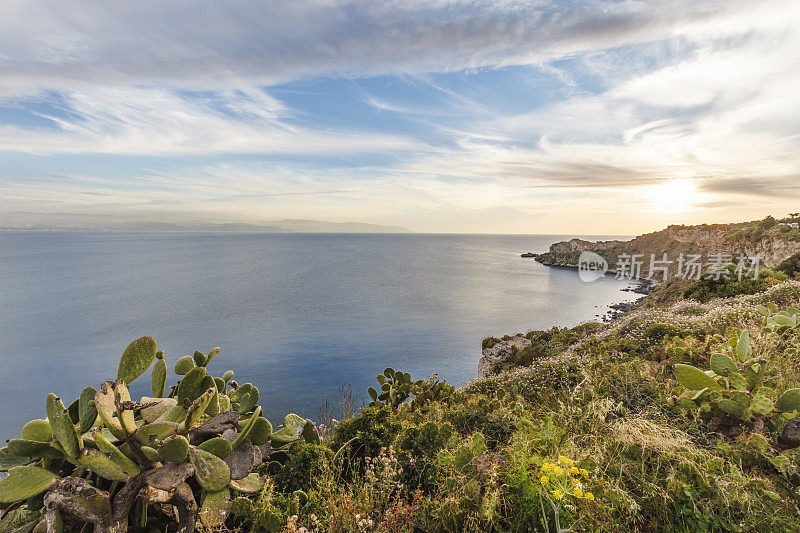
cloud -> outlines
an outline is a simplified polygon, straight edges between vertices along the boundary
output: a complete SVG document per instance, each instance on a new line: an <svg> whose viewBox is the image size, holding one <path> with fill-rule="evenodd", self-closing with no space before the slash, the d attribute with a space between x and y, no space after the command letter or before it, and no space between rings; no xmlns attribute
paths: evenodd
<svg viewBox="0 0 800 533"><path fill-rule="evenodd" d="M69 92L59 100L62 113L39 114L53 124L51 128L32 128L0 123L0 145L3 150L42 154L75 153L99 153L151 155L207 154L212 153L307 154L316 155L410 150L419 147L419 143L401 136L374 132L340 131L334 133L316 128L291 125L286 120L292 114L279 102L260 90L214 92L203 97L178 95L173 89L128 87L98 87Z"/></svg>
<svg viewBox="0 0 800 533"><path fill-rule="evenodd" d="M16 95L46 87L59 89L95 85L130 85L146 83L204 89L276 84L311 76L368 76L384 74L457 71L461 69L535 63L587 50L606 48L678 33L699 21L723 17L747 3L740 1L691 0L538 2L430 1L376 2L370 0L289 2L215 1L167 2L114 2L101 5L86 0L63 3L40 0L6 0L0 25L0 94Z"/></svg>
<svg viewBox="0 0 800 533"><path fill-rule="evenodd" d="M619 63L604 79L603 91L573 94L527 113L501 116L488 121L482 117L471 125L476 134L459 138L457 146L411 162L406 170L468 177L493 176L522 181L535 188L631 189L674 178L697 180L700 192L798 197L797 177L800 172L800 103L796 88L800 86L800 34L791 26L792 14L800 15L797 5L769 13L743 11L737 19L728 19L724 25L697 34L684 55L643 73ZM494 136L513 139L508 141L486 141ZM590 64L595 57L584 58Z"/></svg>

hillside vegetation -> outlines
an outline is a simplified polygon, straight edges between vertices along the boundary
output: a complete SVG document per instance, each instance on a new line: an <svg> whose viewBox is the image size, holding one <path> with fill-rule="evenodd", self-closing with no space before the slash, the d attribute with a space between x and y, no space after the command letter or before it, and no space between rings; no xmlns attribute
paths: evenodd
<svg viewBox="0 0 800 533"><path fill-rule="evenodd" d="M764 286L743 288L748 294L709 299L712 295L736 292L734 285L672 295L669 303L650 302L615 322L526 333L529 345L460 390L433 378L414 381L409 374L387 368L368 392L370 404L361 406L345 388L339 406L321 408L318 423L291 413L276 429L259 415L269 398L249 383L239 385L228 371L217 379L209 373L219 363L218 350L184 357L174 363L179 385L166 388L166 365L152 338L137 339L123 355L118 380L87 391L68 408L51 394L42 420L32 421L0 453L0 468L10 472L0 483L1 531L71 531L91 521L97 531L363 531L387 532L536 531L799 531L800 524L800 282L773 278ZM152 365L153 398L127 399L126 385ZM490 337L484 349L504 341Z"/></svg>

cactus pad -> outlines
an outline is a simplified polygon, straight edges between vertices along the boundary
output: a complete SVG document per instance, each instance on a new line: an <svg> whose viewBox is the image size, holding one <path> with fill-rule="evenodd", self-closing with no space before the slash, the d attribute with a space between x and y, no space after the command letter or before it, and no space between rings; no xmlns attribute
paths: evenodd
<svg viewBox="0 0 800 533"><path fill-rule="evenodd" d="M177 430L178 426L176 423L170 422L155 422L153 423L144 425L137 430L135 436L144 445L153 446L157 440L162 440L175 434Z"/></svg>
<svg viewBox="0 0 800 533"><path fill-rule="evenodd" d="M163 352L156 352L156 360L151 372L151 390L154 398L162 398L165 393L167 370L166 364L163 358Z"/></svg>
<svg viewBox="0 0 800 533"><path fill-rule="evenodd" d="M192 355L187 355L178 359L175 365L174 371L178 375L186 375L191 369L195 367L195 364Z"/></svg>
<svg viewBox="0 0 800 533"><path fill-rule="evenodd" d="M68 412L59 398L54 394L50 393L47 397L46 408L49 423L53 431L54 435L68 456L75 458L80 452L82 445L78 438L77 432Z"/></svg>
<svg viewBox="0 0 800 533"><path fill-rule="evenodd" d="M201 443L198 447L201 449L211 453L222 459L226 457L231 453L232 447L230 442L221 437L216 437Z"/></svg>
<svg viewBox="0 0 800 533"><path fill-rule="evenodd" d="M193 355L193 359L196 366L200 367L204 367L206 364L208 356L202 352L200 351L195 351Z"/></svg>
<svg viewBox="0 0 800 533"><path fill-rule="evenodd" d="M302 435L306 443L320 444L321 440L319 434L314 423L310 420L307 419L302 431Z"/></svg>
<svg viewBox="0 0 800 533"><path fill-rule="evenodd" d="M690 365L680 364L675 364L675 377L678 382L690 390L700 390L706 388L714 390L720 389L720 385L716 381L701 370Z"/></svg>
<svg viewBox="0 0 800 533"><path fill-rule="evenodd" d="M37 466L30 465L16 467L10 470L8 476L0 481L0 503L10 503L28 499L45 491L55 481L59 479L58 475Z"/></svg>
<svg viewBox="0 0 800 533"><path fill-rule="evenodd" d="M193 401L205 390L201 388L207 374L205 367L194 367L189 371L179 383L176 396L179 404L184 406Z"/></svg>
<svg viewBox="0 0 800 533"><path fill-rule="evenodd" d="M208 366L214 358L214 357L220 353L221 349L220 347L215 347L208 353L206 361L204 366Z"/></svg>
<svg viewBox="0 0 800 533"><path fill-rule="evenodd" d="M776 404L777 409L783 412L790 413L796 410L800 411L800 389L794 388L786 391L780 396Z"/></svg>
<svg viewBox="0 0 800 533"><path fill-rule="evenodd" d="M166 461L177 463L184 461L187 456L189 449L189 444L187 439L181 435L174 435L164 441L162 445L158 449L159 456Z"/></svg>
<svg viewBox="0 0 800 533"><path fill-rule="evenodd" d="M114 382L107 381L103 383L95 395L95 407L103 422L108 429L118 438L122 439L128 434L133 433L136 429L133 411L128 409L119 411L117 406L122 403L131 401L130 393L122 380L118 380Z"/></svg>
<svg viewBox="0 0 800 533"><path fill-rule="evenodd" d="M194 474L194 468L192 464L184 462L185 463L168 463L163 466L150 471L145 475L146 482L151 486L160 490L173 491L189 477Z"/></svg>
<svg viewBox="0 0 800 533"><path fill-rule="evenodd" d="M727 375L730 373L738 372L738 368L732 359L726 355L721 353L713 353L710 358L710 365L712 370L719 375Z"/></svg>
<svg viewBox="0 0 800 533"><path fill-rule="evenodd" d="M85 448L78 457L77 461L79 465L91 470L105 479L117 481L127 481L132 477L139 473L139 467L131 462L127 462L124 464L119 464L107 454L95 449Z"/></svg>
<svg viewBox="0 0 800 533"><path fill-rule="evenodd" d="M149 446L144 446L144 445L140 447L142 452L148 460L154 463L162 460L156 449Z"/></svg>
<svg viewBox="0 0 800 533"><path fill-rule="evenodd" d="M60 452L47 443L21 439L10 439L7 444L7 450L9 454L16 456L34 458L52 458L63 457Z"/></svg>
<svg viewBox="0 0 800 533"><path fill-rule="evenodd" d="M195 477L202 488L208 492L213 492L221 490L226 487L231 478L229 467L223 460L210 453L195 447L189 447L189 459L195 468Z"/></svg>
<svg viewBox="0 0 800 533"><path fill-rule="evenodd" d="M775 406L772 397L773 389L763 386L758 391L758 393L751 399L750 409L755 413L765 416L771 413Z"/></svg>
<svg viewBox="0 0 800 533"><path fill-rule="evenodd" d="M133 476L137 475L140 469L137 464L130 459L118 448L104 437L101 431L96 431L92 433L94 441L100 451L104 453L113 461L118 465L126 472Z"/></svg>
<svg viewBox="0 0 800 533"><path fill-rule="evenodd" d="M0 449L0 472L4 472L16 467L25 465L32 462L34 459L27 457L14 455L9 452L7 447L5 447Z"/></svg>
<svg viewBox="0 0 800 533"><path fill-rule="evenodd" d="M85 433L93 427L97 419L98 413L94 402L97 390L93 387L89 386L89 387L84 388L78 400L78 433Z"/></svg>
<svg viewBox="0 0 800 533"><path fill-rule="evenodd" d="M135 340L128 345L124 351L119 364L117 376L117 380L121 380L128 384L137 378L149 368L156 356L157 348L155 339L146 336Z"/></svg>
<svg viewBox="0 0 800 533"><path fill-rule="evenodd" d="M235 448L248 437L249 434L252 430L261 413L261 407L257 406L253 415L243 427L241 431L232 444L232 448Z"/></svg>
<svg viewBox="0 0 800 533"><path fill-rule="evenodd" d="M230 490L226 487L217 491L207 493L200 510L199 514L202 524L207 527L214 528L222 526L229 513L230 505Z"/></svg>
<svg viewBox="0 0 800 533"><path fill-rule="evenodd" d="M216 393L216 389L209 389L195 400L187 411L186 418L180 425L178 428L178 432L183 434L200 425L204 414L213 397Z"/></svg>
<svg viewBox="0 0 800 533"><path fill-rule="evenodd" d="M141 409L141 414L144 421L148 423L154 422L172 409L177 405L177 401L173 398L156 398L142 397L139 402L143 406L148 406Z"/></svg>
<svg viewBox="0 0 800 533"><path fill-rule="evenodd" d="M249 435L249 438L254 445L262 445L268 442L273 429L271 423L264 418L257 416L255 418L255 422Z"/></svg>
<svg viewBox="0 0 800 533"><path fill-rule="evenodd" d="M30 441L45 443L49 442L53 436L53 432L48 420L36 419L26 423L22 430L21 435L23 439Z"/></svg>
<svg viewBox="0 0 800 533"><path fill-rule="evenodd" d="M232 479L229 483L229 487L240 492L247 493L256 493L262 490L265 484L265 480L257 473L254 472L241 479L237 480Z"/></svg>

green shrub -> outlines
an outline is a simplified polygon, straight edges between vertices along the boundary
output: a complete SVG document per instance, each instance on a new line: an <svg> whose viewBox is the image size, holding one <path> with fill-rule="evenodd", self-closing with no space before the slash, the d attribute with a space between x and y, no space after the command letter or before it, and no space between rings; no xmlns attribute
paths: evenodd
<svg viewBox="0 0 800 533"><path fill-rule="evenodd" d="M279 471L286 452L295 443L321 441L313 422L295 414L286 415L283 429L273 433L271 423L261 416L258 389L248 382L240 386L231 381L232 370L216 378L206 368L220 352L218 348L177 359L174 372L183 377L166 398L167 364L153 337L142 337L131 342L123 352L115 381L104 381L98 389L88 386L67 407L53 392L46 397L44 418L29 421L21 430L21 438L12 439L0 451L0 470L9 472L0 482L0 511L11 505L35 512L32 520L20 530L43 529L43 503L48 500L46 529L63 522L65 530L76 530L76 524L94 523L98 531L125 529L132 505L137 505L145 526L161 529L172 528L173 514L156 513L147 518L147 509L168 502L177 509L178 529L192 530L198 517L206 527L220 527L225 523L228 487L251 494L261 491L268 481L259 474L261 470ZM133 400L128 385L152 367L149 388L154 396ZM254 454L253 447L270 443L268 454ZM3 516L0 532L10 531ZM112 501L110 491L120 486ZM153 491L164 493L154 500Z"/></svg>
<svg viewBox="0 0 800 533"><path fill-rule="evenodd" d="M456 431L463 435L468 435L477 431L482 433L486 438L487 445L491 448L507 443L515 427L516 417L496 399L492 399L482 394L462 394L444 414L444 420L450 423Z"/></svg>
<svg viewBox="0 0 800 533"><path fill-rule="evenodd" d="M644 341L651 346L659 345L668 339L672 339L676 337L681 338L688 336L689 333L679 327L672 324L662 323L655 323L646 327L643 332Z"/></svg>
<svg viewBox="0 0 800 533"><path fill-rule="evenodd" d="M780 263L775 269L782 272L792 279L800 279L800 251L798 251Z"/></svg>
<svg viewBox="0 0 800 533"><path fill-rule="evenodd" d="M392 444L401 429L401 423L394 417L391 408L384 406L369 407L353 418L340 422L336 430L330 447L337 452L342 448L342 457L347 469L355 468L359 471L363 470L363 461L365 457L376 457L382 448Z"/></svg>
<svg viewBox="0 0 800 533"><path fill-rule="evenodd" d="M684 297L704 302L717 298L729 297L759 293L778 283L789 279L786 273L765 267L761 268L757 280L745 275L739 280L735 265L731 264L725 268L725 273L717 279L707 271L701 279L691 284L684 292Z"/></svg>
<svg viewBox="0 0 800 533"><path fill-rule="evenodd" d="M289 454L289 458L275 476L276 485L282 491L287 493L299 490L306 491L315 488L321 478L331 473L331 461L333 453L327 446L316 444L299 443L292 446Z"/></svg>
<svg viewBox="0 0 800 533"><path fill-rule="evenodd" d="M428 493L437 487L439 482L439 470L436 460L438 453L442 450L454 433L453 427L448 423L440 425L433 422L427 422L421 426L406 428L400 436L398 445L400 450L398 458L403 469L403 481L410 491L420 489Z"/></svg>
<svg viewBox="0 0 800 533"><path fill-rule="evenodd" d="M485 350L492 347L498 343L501 342L500 339L493 337L489 337L482 340L482 350Z"/></svg>

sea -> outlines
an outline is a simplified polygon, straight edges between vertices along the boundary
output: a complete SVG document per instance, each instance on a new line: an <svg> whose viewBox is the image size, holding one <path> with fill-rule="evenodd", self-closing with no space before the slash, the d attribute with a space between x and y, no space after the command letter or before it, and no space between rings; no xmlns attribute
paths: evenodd
<svg viewBox="0 0 800 533"><path fill-rule="evenodd" d="M582 282L574 270L547 267L519 254L546 251L550 244L575 235L477 235L449 234L143 233L64 231L0 231L0 438L14 438L27 420L45 417L46 393L54 392L68 404L87 386L115 379L120 354L131 340L146 335L155 337L169 368L168 384L178 380L172 369L178 357L219 346L221 351L208 368L217 377L230 368L239 383L251 382L259 389L264 414L276 424L290 411L317 421L323 402L335 408L343 387L350 390L359 405L376 376L389 366L412 374L413 379L435 375L459 387L476 377L482 338L594 321L607 312L609 304L634 300L627 281L606 277L591 283ZM131 384L134 398L150 394L149 372Z"/></svg>

